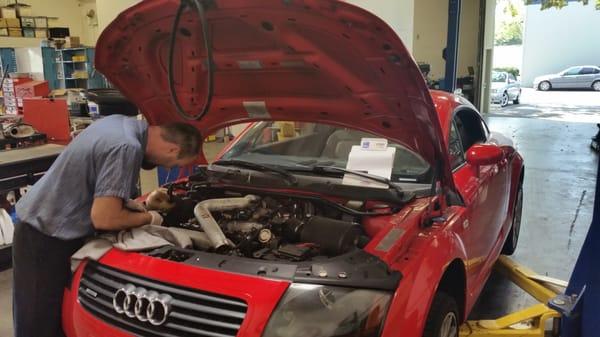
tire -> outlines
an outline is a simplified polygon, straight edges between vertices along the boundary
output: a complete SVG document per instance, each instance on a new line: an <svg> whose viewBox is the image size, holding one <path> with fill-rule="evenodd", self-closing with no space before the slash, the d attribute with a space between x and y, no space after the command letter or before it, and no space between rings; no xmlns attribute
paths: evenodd
<svg viewBox="0 0 600 337"><path fill-rule="evenodd" d="M520 104L520 100L521 92L519 92L519 93L513 101L513 104L518 105L516 104Z"/></svg>
<svg viewBox="0 0 600 337"><path fill-rule="evenodd" d="M435 296L426 322L423 337L458 337L459 329L459 322L458 305L453 297L442 291L438 291Z"/></svg>
<svg viewBox="0 0 600 337"><path fill-rule="evenodd" d="M501 107L505 107L509 104L510 100L509 96L507 92L504 92L501 99L500 105Z"/></svg>
<svg viewBox="0 0 600 337"><path fill-rule="evenodd" d="M596 91L600 91L600 81L596 81L592 83L592 89Z"/></svg>
<svg viewBox="0 0 600 337"><path fill-rule="evenodd" d="M538 90L543 91L548 91L552 89L552 86L550 82L546 81L543 81L538 84Z"/></svg>
<svg viewBox="0 0 600 337"><path fill-rule="evenodd" d="M522 217L523 195L523 191L522 184L520 184L517 191L517 196L515 202L511 227L509 236L507 238L502 250L502 254L507 255L512 255L516 250L520 234L521 223Z"/></svg>

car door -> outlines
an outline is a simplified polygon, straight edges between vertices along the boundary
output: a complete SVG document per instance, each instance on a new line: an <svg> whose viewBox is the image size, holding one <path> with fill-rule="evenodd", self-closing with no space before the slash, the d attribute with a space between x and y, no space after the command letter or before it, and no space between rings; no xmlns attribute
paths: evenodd
<svg viewBox="0 0 600 337"><path fill-rule="evenodd" d="M491 266L497 257L494 253L494 249L502 238L503 232L502 227L508 215L509 185L509 172L506 162L476 168L466 162L464 154L475 144L487 143L490 135L485 124L478 113L470 109L463 109L455 114L449 132L449 154L452 166L455 183L465 203L468 221L464 222L466 247L468 258L467 265L467 271L472 279L481 281L488 276Z"/></svg>
<svg viewBox="0 0 600 337"><path fill-rule="evenodd" d="M592 67L583 67L577 76L576 81L576 88L591 88L593 82L595 77L595 71L596 69Z"/></svg>
<svg viewBox="0 0 600 337"><path fill-rule="evenodd" d="M582 67L572 67L561 73L558 77L552 80L551 83L553 88L573 88L577 87L577 77L582 69Z"/></svg>
<svg viewBox="0 0 600 337"><path fill-rule="evenodd" d="M515 77L513 74L508 74L508 86L509 98L512 100L516 99L519 96L520 90L519 88L520 86Z"/></svg>

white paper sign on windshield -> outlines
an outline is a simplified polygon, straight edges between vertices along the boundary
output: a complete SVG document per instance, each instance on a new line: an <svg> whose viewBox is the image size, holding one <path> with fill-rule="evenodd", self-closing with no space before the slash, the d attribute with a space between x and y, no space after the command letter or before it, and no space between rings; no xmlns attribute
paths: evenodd
<svg viewBox="0 0 600 337"><path fill-rule="evenodd" d="M395 155L396 151L396 147L386 147L385 150L376 150L366 149L361 146L357 145L352 147L348 160L346 169L350 170L363 172L372 175L389 179L391 178ZM390 187L386 184L382 184L366 178L350 174L345 174L342 183L346 185L360 186L386 189Z"/></svg>

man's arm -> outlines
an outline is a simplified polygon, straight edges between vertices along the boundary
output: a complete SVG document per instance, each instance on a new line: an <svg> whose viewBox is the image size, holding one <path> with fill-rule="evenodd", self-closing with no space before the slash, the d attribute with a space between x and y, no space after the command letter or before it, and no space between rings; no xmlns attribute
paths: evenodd
<svg viewBox="0 0 600 337"><path fill-rule="evenodd" d="M93 202L91 213L92 224L96 230L113 231L117 231L137 227L152 223L152 215L148 212L133 212L124 207L124 203L122 199L117 197L96 197Z"/></svg>

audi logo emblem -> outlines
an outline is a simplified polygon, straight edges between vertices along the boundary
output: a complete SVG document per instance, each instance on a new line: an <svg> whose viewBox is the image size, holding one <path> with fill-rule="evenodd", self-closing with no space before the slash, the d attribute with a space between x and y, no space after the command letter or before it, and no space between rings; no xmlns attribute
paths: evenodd
<svg viewBox="0 0 600 337"><path fill-rule="evenodd" d="M149 291L141 287L137 287L131 284L127 284L118 289L113 298L113 307L116 312L131 318L136 318L142 322L150 322L152 325L159 326L165 323L171 311L171 303L173 299L169 294L161 294L155 291Z"/></svg>

